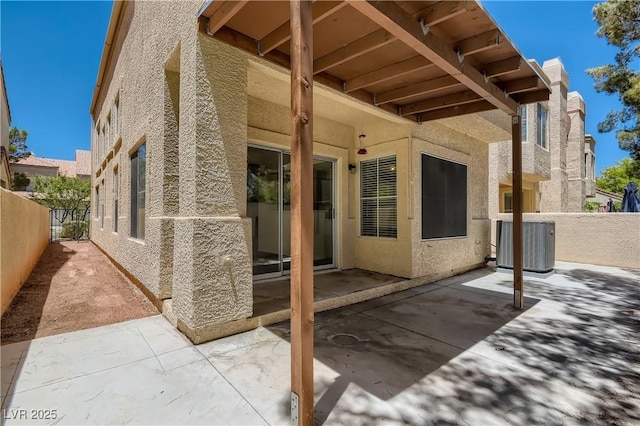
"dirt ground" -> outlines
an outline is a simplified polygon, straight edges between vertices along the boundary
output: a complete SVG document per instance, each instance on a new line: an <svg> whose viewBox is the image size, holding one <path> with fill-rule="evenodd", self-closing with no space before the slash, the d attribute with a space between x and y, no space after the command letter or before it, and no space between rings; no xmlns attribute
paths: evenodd
<svg viewBox="0 0 640 426"><path fill-rule="evenodd" d="M73 331L96 327L158 314L157 310L141 292L119 272L111 262L90 241L76 242L52 242L44 252L31 274L1 319L1 344L5 344Z"/></svg>

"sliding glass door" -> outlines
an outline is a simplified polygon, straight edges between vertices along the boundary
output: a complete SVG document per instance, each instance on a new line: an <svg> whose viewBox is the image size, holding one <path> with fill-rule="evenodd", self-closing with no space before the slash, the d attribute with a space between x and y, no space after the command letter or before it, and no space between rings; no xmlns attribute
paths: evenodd
<svg viewBox="0 0 640 426"><path fill-rule="evenodd" d="M254 275L263 277L276 276L288 273L290 269L291 200L290 195L290 154L284 151L267 149L249 146L248 151L247 194L247 214L252 220L253 270ZM314 264L317 269L334 267L334 229L335 225L334 188L334 161L320 158L314 158L313 173L313 189L314 237Z"/></svg>

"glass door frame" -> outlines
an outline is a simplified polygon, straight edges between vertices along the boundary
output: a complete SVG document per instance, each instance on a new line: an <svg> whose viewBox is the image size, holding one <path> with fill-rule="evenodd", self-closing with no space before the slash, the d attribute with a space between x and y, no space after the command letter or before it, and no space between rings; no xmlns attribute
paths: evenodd
<svg viewBox="0 0 640 426"><path fill-rule="evenodd" d="M279 153L279 174L278 178L279 184L279 194L280 194L278 206L279 223L278 252L280 267L280 271L276 272L269 272L252 276L254 280L261 280L286 276L289 276L291 272L283 268L284 262L284 255L283 251L284 243L284 237L283 232L284 226L283 189L284 185L283 160L283 154L291 156L291 150L266 145L262 145L255 143L247 143L247 149L252 148L275 152ZM329 162L332 168L331 176L332 180L331 202L332 204L332 224L331 228L332 234L332 263L324 265L314 266L312 270L317 271L329 269L333 269L337 267L336 257L337 253L337 220L338 216L336 203L337 175L337 159L328 157L314 155L312 160L319 160ZM252 254L252 270L253 268L253 252Z"/></svg>

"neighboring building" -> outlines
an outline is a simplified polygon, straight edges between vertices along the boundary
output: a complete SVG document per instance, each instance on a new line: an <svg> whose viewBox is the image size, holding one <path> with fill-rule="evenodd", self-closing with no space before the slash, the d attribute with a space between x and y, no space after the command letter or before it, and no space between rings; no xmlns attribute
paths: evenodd
<svg viewBox="0 0 640 426"><path fill-rule="evenodd" d="M9 162L9 128L11 121L10 111L4 78L4 74L2 66L2 61L0 60L0 111L0 187L7 189L11 189L11 174Z"/></svg>
<svg viewBox="0 0 640 426"><path fill-rule="evenodd" d="M289 3L237 2L233 8L216 10L222 2L139 2L115 2L92 104L92 239L186 335L197 342L234 331L232 325L252 316L254 279L286 275L290 266L290 72L286 67L287 39L269 53L257 51L255 37L262 38L277 28L287 30ZM488 144L510 138L510 120L486 118L478 114L458 115L489 110L506 99L504 88L497 91L499 97L478 96L404 42L380 35L379 27L350 4L318 1L314 7L333 17L316 24L316 66L326 70L316 74L314 86L314 164L313 168L314 248L316 269L359 268L404 277L445 277L482 265L490 251L490 221L488 207ZM483 33L495 24L474 1L458 5L454 14L445 3L403 2L402 7L426 11L426 23L459 47L446 56L458 65L464 52L484 70L473 84L499 84L518 88L532 99L547 98L549 87L503 36L488 45ZM343 46L358 36L366 38L368 47L352 44L345 59ZM358 155L361 133L365 133L366 155ZM449 33L447 18L455 16L456 33ZM218 18L234 28L214 24ZM241 7L236 19L224 21Z"/></svg>
<svg viewBox="0 0 640 426"><path fill-rule="evenodd" d="M41 157L38 157L34 154L22 159L17 162L12 164L11 169L13 173L24 173L29 180L29 184L24 188L16 188L19 191L33 192L35 183L35 176L48 176L53 177L63 175L69 177L80 177L89 180L91 173L91 151L75 150L75 161L54 159Z"/></svg>
<svg viewBox="0 0 640 426"><path fill-rule="evenodd" d="M595 196L595 141L591 135L585 135L585 119L586 109L584 101L578 92L568 92L568 84L569 78L560 60L556 58L545 62L541 70L547 78L552 90L549 101L522 106L522 119L523 208L524 212L584 212L587 199ZM490 165L489 194L490 214L493 219L500 213L513 212L511 174L512 167L511 140L490 145ZM538 65L533 61L533 66L539 69Z"/></svg>
<svg viewBox="0 0 640 426"><path fill-rule="evenodd" d="M595 188L595 196L592 201L600 203L599 204L598 212L607 212L608 201L615 203L622 203L623 196L622 195L603 190L599 188Z"/></svg>

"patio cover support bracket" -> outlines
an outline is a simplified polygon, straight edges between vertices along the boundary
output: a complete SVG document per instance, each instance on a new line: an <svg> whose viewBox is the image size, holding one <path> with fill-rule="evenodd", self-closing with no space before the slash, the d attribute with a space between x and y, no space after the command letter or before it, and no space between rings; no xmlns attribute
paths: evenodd
<svg viewBox="0 0 640 426"><path fill-rule="evenodd" d="M522 196L522 152L521 129L521 107L518 107L518 113L512 116L512 164L513 172L512 176L513 182L513 270L514 296L514 308L519 309L524 309L523 278L523 251L522 228L523 213Z"/></svg>
<svg viewBox="0 0 640 426"><path fill-rule="evenodd" d="M291 279L291 384L292 400L297 400L297 417L292 411L292 422L297 419L296 424L310 426L314 424L313 341L314 324L313 297L313 197L312 185L313 181L313 17L311 0L290 0L291 42Z"/></svg>

